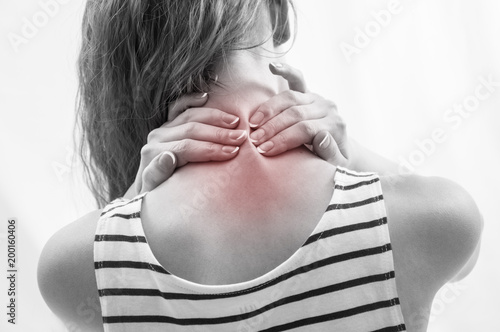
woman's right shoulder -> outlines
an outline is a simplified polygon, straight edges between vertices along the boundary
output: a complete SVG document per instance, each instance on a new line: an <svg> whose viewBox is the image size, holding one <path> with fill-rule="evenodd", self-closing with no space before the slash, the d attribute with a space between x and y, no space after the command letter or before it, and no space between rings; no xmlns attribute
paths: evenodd
<svg viewBox="0 0 500 332"><path fill-rule="evenodd" d="M101 311L94 270L93 245L97 223L102 210L96 210L84 216L62 228L51 237L43 248L38 265L38 283L41 294L49 307L65 324L71 330L72 326L84 331L95 331L102 330L102 322Z"/></svg>
<svg viewBox="0 0 500 332"><path fill-rule="evenodd" d="M441 177L430 177L411 174L413 175L395 175L381 178L381 182L388 216L388 222L391 238L396 256L396 249L421 267L414 266L415 273L422 273L422 280L429 278L428 282L435 283L437 288L455 277L478 249L483 225L482 216L473 198L464 188L452 181Z"/></svg>

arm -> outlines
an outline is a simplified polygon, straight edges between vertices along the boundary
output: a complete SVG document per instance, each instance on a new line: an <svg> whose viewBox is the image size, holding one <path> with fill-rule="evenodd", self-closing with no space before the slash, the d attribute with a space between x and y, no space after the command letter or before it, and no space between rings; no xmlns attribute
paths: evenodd
<svg viewBox="0 0 500 332"><path fill-rule="evenodd" d="M39 288L42 296L50 309L59 317L70 331L103 331L102 317L94 271L93 252L93 245L96 223L100 214L100 210L93 212L66 226L51 237L45 246L39 259L37 275Z"/></svg>
<svg viewBox="0 0 500 332"><path fill-rule="evenodd" d="M385 175L396 174L400 173L399 166L398 164L370 150L363 146L358 142L351 138L348 138L350 147L351 155L349 162L347 166L349 168L356 171L372 171L376 172L381 175Z"/></svg>
<svg viewBox="0 0 500 332"><path fill-rule="evenodd" d="M448 282L453 280L458 273L463 277L473 267L480 240L482 229L482 218L473 200L465 190L451 181L437 177L427 177L416 175L397 175L381 177L381 181L387 213L388 224L393 252L397 288L408 331L426 331L431 306L436 292Z"/></svg>

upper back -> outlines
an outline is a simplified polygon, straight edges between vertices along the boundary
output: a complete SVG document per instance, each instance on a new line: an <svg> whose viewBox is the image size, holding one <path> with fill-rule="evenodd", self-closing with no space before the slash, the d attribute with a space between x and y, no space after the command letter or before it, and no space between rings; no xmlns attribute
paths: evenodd
<svg viewBox="0 0 500 332"><path fill-rule="evenodd" d="M140 196L129 202L119 201L107 207L98 224L94 253L101 304L106 328L110 331L126 329L128 325L136 329L189 331L196 327L205 330L229 331L253 329L277 330L299 327L316 330L335 329L346 331L352 326L378 329L390 327L395 331L403 331L404 327L395 284L391 248L383 199L378 176L371 174L355 174L339 168L335 177L335 188L319 222L315 220L314 229L305 234L292 223L279 226L280 232L268 234L261 228L260 237L252 239L255 247L246 247L245 243L252 235L240 234L242 245L221 243L207 245L205 240L192 236L192 242L182 245L176 232L160 234L164 246L150 247L151 237L144 231L141 210L143 203ZM273 257L283 248L275 242L289 243L288 233L302 236L303 240L275 266ZM190 266L195 272L186 276L185 265ZM227 275L236 277L235 283L228 283ZM228 233L232 230L218 229L212 232ZM189 246L197 247L198 251L188 251ZM143 305L130 307L132 301ZM198 226L191 225L193 233ZM205 280L218 283L207 284Z"/></svg>
<svg viewBox="0 0 500 332"><path fill-rule="evenodd" d="M425 330L426 319L421 317L414 318L409 321L410 313L421 312L425 317L425 305L430 305L434 292L464 264L476 243L481 229L474 222L476 216L470 198L454 185L442 180L413 177L381 178L393 253L398 291L407 325L411 324L410 331ZM39 277L42 294L51 308L66 319L85 325L99 326L100 311L96 310L97 290L94 275L93 243L97 218L95 213L77 221L56 234L47 245L40 260ZM460 249L452 242L460 242ZM95 312L94 317L88 312ZM446 235L442 229L446 227Z"/></svg>

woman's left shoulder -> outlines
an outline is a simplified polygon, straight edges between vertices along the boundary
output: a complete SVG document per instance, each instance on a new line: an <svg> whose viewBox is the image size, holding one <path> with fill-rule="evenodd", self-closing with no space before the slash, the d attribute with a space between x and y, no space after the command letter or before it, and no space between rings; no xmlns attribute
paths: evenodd
<svg viewBox="0 0 500 332"><path fill-rule="evenodd" d="M93 246L96 226L100 216L101 210L96 210L67 225L52 236L43 248L38 265L38 283L41 294L49 307L57 316L63 320L68 329L77 328L82 331L95 331L102 330L102 320L94 269Z"/></svg>
<svg viewBox="0 0 500 332"><path fill-rule="evenodd" d="M381 181L388 217L388 222L394 247L410 246L412 258L426 264L427 273L431 274L436 282L441 285L453 278L467 262L476 249L480 240L483 224L482 216L473 198L465 189L453 181L440 177L430 177L411 174L413 175L397 175L381 177Z"/></svg>

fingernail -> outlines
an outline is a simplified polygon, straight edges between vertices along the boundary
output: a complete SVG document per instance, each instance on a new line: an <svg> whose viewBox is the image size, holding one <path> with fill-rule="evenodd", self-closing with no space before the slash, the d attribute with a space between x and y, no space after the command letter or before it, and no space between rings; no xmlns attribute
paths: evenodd
<svg viewBox="0 0 500 332"><path fill-rule="evenodd" d="M269 151L274 147L274 143L272 141L268 141L260 145L257 149L259 153L265 153Z"/></svg>
<svg viewBox="0 0 500 332"><path fill-rule="evenodd" d="M212 81L217 82L218 80L218 74L211 72L209 72L209 77Z"/></svg>
<svg viewBox="0 0 500 332"><path fill-rule="evenodd" d="M234 115L229 114L225 114L223 117L223 121L228 124L231 125L232 125L238 122L240 118Z"/></svg>
<svg viewBox="0 0 500 332"><path fill-rule="evenodd" d="M242 130L237 130L229 133L229 138L233 139L234 140L238 140L246 136L246 131Z"/></svg>
<svg viewBox="0 0 500 332"><path fill-rule="evenodd" d="M283 67L282 63L271 62L271 65L276 68L281 68Z"/></svg>
<svg viewBox="0 0 500 332"><path fill-rule="evenodd" d="M160 156L159 160L160 164L166 164L170 163L173 165L175 165L176 161L176 157L175 156L172 152L168 151L166 151ZM169 160L167 162L167 159L171 159Z"/></svg>
<svg viewBox="0 0 500 332"><path fill-rule="evenodd" d="M325 149L329 146L330 142L330 134L327 133L323 140L320 142L319 147L323 149Z"/></svg>
<svg viewBox="0 0 500 332"><path fill-rule="evenodd" d="M257 112L250 118L249 123L250 127L257 127L264 118L264 114L261 112Z"/></svg>
<svg viewBox="0 0 500 332"><path fill-rule="evenodd" d="M256 142L263 137L265 133L263 129L259 129L250 134L250 140L254 143Z"/></svg>
<svg viewBox="0 0 500 332"><path fill-rule="evenodd" d="M204 93L200 93L196 98L201 99L205 98L207 95L207 94L205 91Z"/></svg>
<svg viewBox="0 0 500 332"><path fill-rule="evenodd" d="M223 146L222 149L223 152L232 154L237 152L239 149L239 147L229 146Z"/></svg>

